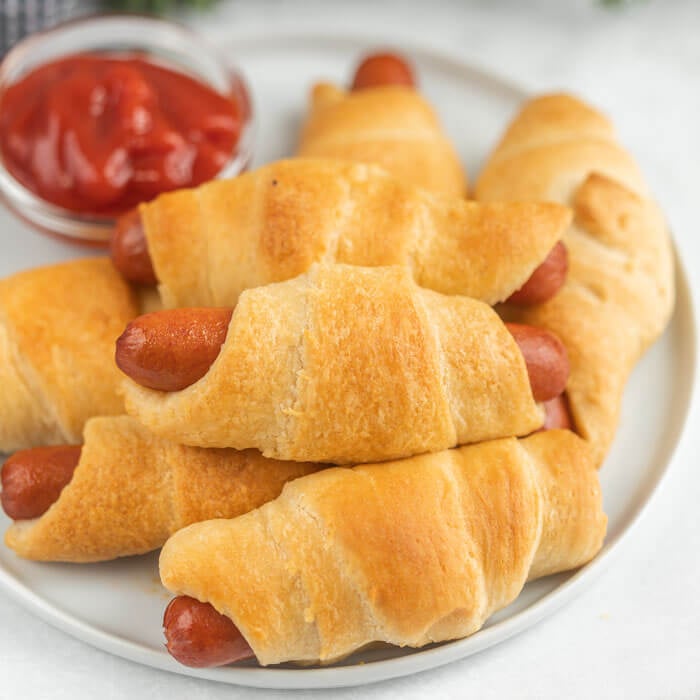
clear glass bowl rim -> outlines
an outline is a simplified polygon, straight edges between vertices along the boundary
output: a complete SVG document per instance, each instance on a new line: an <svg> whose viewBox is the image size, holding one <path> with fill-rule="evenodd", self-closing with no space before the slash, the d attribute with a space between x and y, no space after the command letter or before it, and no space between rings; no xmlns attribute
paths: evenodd
<svg viewBox="0 0 700 700"><path fill-rule="evenodd" d="M12 48L0 63L0 102L6 89L29 71L58 57L90 51L109 50L124 43L124 48L115 49L126 53L142 51L155 57L167 56L168 67L193 75L223 94L237 98L242 106L244 119L240 136L228 161L216 178L233 177L245 169L252 157L254 137L254 115L250 92L242 75L218 50L198 34L187 27L171 20L131 13L109 13L72 19L26 37ZM114 225L114 217L77 213L45 201L17 180L6 168L0 152L0 198L15 214L41 231L85 242L107 242ZM77 35L88 40L75 46L63 47L60 40ZM108 33L108 42L101 43L91 37L100 32ZM212 78L213 72L206 73L204 66L219 72L217 78ZM183 47L196 47L196 51L186 54Z"/></svg>

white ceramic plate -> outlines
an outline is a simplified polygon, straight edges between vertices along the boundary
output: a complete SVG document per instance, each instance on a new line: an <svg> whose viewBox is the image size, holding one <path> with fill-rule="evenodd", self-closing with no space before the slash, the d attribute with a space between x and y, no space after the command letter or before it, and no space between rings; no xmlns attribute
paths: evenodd
<svg viewBox="0 0 700 700"><path fill-rule="evenodd" d="M328 668L260 668L253 664L215 669L189 669L173 661L164 650L160 621L169 596L159 583L156 554L95 565L39 564L19 560L10 550L0 545L0 583L6 592L46 621L92 645L140 663L183 674L237 684L273 688L312 688L357 685L425 670L477 652L524 630L568 601L589 584L611 557L649 502L666 471L689 407L695 363L695 323L686 276L678 265L678 297L675 315L667 332L637 367L626 391L622 422L616 441L601 474L609 531L604 549L592 563L577 572L550 577L527 585L517 601L491 618L481 631L469 638L420 650L403 650L390 647L359 654ZM309 87L318 78L346 81L358 56L374 45L360 39L310 36L268 35L228 40L225 48L251 81L258 117L256 164L292 154ZM432 51L403 47L416 61L423 90L436 106L472 177L526 94L504 81ZM23 268L91 253L32 232L4 211L0 211L0 277ZM2 515L0 527L3 531L8 523Z"/></svg>

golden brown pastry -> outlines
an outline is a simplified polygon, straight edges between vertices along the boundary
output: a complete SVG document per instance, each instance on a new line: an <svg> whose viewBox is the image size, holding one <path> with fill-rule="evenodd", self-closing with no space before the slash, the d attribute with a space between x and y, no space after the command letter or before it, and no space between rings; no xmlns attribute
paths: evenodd
<svg viewBox="0 0 700 700"><path fill-rule="evenodd" d="M319 465L268 460L255 451L215 450L181 446L153 435L131 418L123 416L90 419L86 425L84 443L77 468L55 503L40 518L15 521L6 532L5 543L19 555L31 559L49 561L91 562L144 553L160 547L171 534L190 523L217 517L234 517L247 512L277 497L286 481L308 474L319 469Z"/></svg>
<svg viewBox="0 0 700 700"><path fill-rule="evenodd" d="M515 341L495 312L487 304L464 297L448 297L418 287L405 268L365 268L343 265L313 266L309 273L289 281L245 291L235 309L220 354L203 377L185 389L168 393L146 388L127 378L123 385L126 409L155 433L184 444L260 449L265 456L293 460L348 463L396 458L496 437L526 434L542 426L543 415L533 398L524 359Z"/></svg>
<svg viewBox="0 0 700 700"><path fill-rule="evenodd" d="M596 471L586 443L569 431L549 431L522 440L504 439L399 461L347 469L328 469L286 485L279 499L234 520L212 520L184 528L165 543L160 558L160 576L167 590L208 602L233 621L263 666L288 661L332 662L374 641L415 647L476 633L490 615L516 598L527 580L577 567L589 561L600 549L607 528Z"/></svg>
<svg viewBox="0 0 700 700"><path fill-rule="evenodd" d="M137 298L106 258L91 258L42 267L18 273L0 281L0 453L32 446L79 441L85 421L93 415L123 413L123 404L117 393L119 373L113 361L115 341L128 321L140 312Z"/></svg>
<svg viewBox="0 0 700 700"><path fill-rule="evenodd" d="M245 289L292 278L307 271L313 262L334 262L368 266L407 265L419 285L447 294L465 294L492 304L503 300L522 285L552 249L570 222L570 211L557 205L533 204L491 204L486 206L424 192L389 176L376 167L335 161L296 159L274 163L228 181L214 181L198 188L162 195L153 202L139 207L148 248L165 307L232 306Z"/></svg>
<svg viewBox="0 0 700 700"><path fill-rule="evenodd" d="M314 86L310 96L309 114L303 126L298 152L300 157L331 158L378 165L396 177L421 188L454 197L464 197L467 192L467 179L454 147L445 134L434 110L414 87L389 85L348 92L328 83L320 83Z"/></svg>
<svg viewBox="0 0 700 700"><path fill-rule="evenodd" d="M552 300L534 308L506 310L507 317L553 330L567 346L572 370L566 393L578 432L590 442L598 464L602 462L616 430L624 385L633 366L665 328L674 305L673 259L667 227L659 208L651 198L636 165L616 139L609 120L582 102L568 95L551 95L529 101L509 128L479 178L475 194L479 200L556 201L574 208L574 221L563 239L569 251L569 270L566 285Z"/></svg>

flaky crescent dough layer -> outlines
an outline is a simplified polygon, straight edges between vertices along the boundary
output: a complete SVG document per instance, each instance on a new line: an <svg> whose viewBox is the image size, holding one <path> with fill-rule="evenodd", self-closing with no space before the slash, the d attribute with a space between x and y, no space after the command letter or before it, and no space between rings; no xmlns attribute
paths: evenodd
<svg viewBox="0 0 700 700"><path fill-rule="evenodd" d="M552 300L535 308L505 311L510 318L553 330L567 347L572 370L566 391L578 432L589 441L600 465L612 441L619 418L622 393L629 373L642 354L662 332L671 315L674 302L674 280L672 255L667 225L655 202L651 200L635 163L617 142L610 121L588 106L568 95L551 95L530 101L511 125L478 180L476 194L481 201L513 199L558 201L574 208L574 221L563 239L569 251L569 271L566 285Z"/></svg>
<svg viewBox="0 0 700 700"><path fill-rule="evenodd" d="M256 451L212 450L181 446L153 435L128 416L90 419L87 424L81 458L71 481L63 490L59 498L44 515L34 520L16 521L6 532L5 543L23 558L48 561L90 562L143 553L160 547L170 535L185 526L198 521L218 517L231 518L245 513L277 497L286 481L317 471L321 465L267 460Z"/></svg>
<svg viewBox="0 0 700 700"><path fill-rule="evenodd" d="M165 544L160 557L160 577L168 590L207 602L234 621L263 665L292 661L331 662L375 641L413 647L466 636L478 630L490 615L515 599L527 580L580 566L599 552L606 529L597 474L587 444L569 431L548 431L519 441L509 438L403 460L348 469L331 469L288 483L278 499L238 519L202 522L180 531Z"/></svg>
<svg viewBox="0 0 700 700"><path fill-rule="evenodd" d="M244 292L235 310L221 352L204 377L180 392L153 391L126 379L123 386L127 411L156 433L185 444L259 449L267 456L283 459L342 463L363 462L402 457L495 437L526 434L542 426L542 414L532 396L525 363L516 343L496 313L484 303L463 297L449 297L418 288L405 268L365 268L339 265L313 267L306 276Z"/></svg>
<svg viewBox="0 0 700 700"><path fill-rule="evenodd" d="M419 285L447 294L464 294L492 304L505 299L528 279L563 234L571 219L568 209L555 204L482 204L430 194L391 177L376 167L337 161L296 159L274 163L228 181L215 181L197 188L166 194L139 208L162 299L166 307L199 306L233 306L245 289L292 278L307 271L313 262L342 263L367 266L406 265Z"/></svg>
<svg viewBox="0 0 700 700"><path fill-rule="evenodd" d="M79 442L85 422L91 415L123 413L123 403L116 391L120 376L114 361L114 343L128 322L139 313L138 300L106 258L91 258L41 267L13 275L0 281L0 453L41 445Z"/></svg>
<svg viewBox="0 0 700 700"><path fill-rule="evenodd" d="M446 136L432 107L415 89L404 86L385 86L348 92L328 83L320 83L314 86L310 96L309 114L302 130L298 153L301 157L334 158L378 165L396 177L430 191L463 198L468 190L466 176L453 146Z"/></svg>

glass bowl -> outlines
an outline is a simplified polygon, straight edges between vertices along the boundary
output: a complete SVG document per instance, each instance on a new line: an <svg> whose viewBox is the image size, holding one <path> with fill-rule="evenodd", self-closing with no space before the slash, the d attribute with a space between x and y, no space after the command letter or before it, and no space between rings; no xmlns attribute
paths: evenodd
<svg viewBox="0 0 700 700"><path fill-rule="evenodd" d="M239 104L243 121L239 138L226 164L217 174L217 178L230 178L242 172L251 161L254 136L253 113L249 93L242 75L214 48L196 34L184 27L170 21L139 15L101 15L66 22L47 31L32 35L15 46L0 63L0 104L6 90L30 71L44 64L68 55L83 53L124 53L137 52L161 61L169 68L198 79L221 94L228 96ZM0 151L0 194L7 206L23 219L42 231L87 243L103 243L108 241L114 225L114 217L77 213L45 201L18 181L6 168Z"/></svg>

